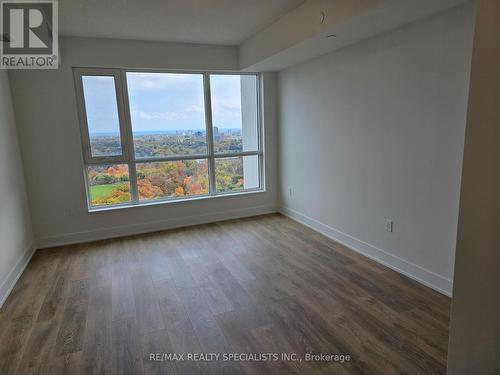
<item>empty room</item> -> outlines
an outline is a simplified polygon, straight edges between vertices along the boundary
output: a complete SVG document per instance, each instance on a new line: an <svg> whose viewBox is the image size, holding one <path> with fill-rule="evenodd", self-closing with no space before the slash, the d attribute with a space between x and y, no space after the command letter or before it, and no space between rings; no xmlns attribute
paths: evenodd
<svg viewBox="0 0 500 375"><path fill-rule="evenodd" d="M500 12L499 0L36 0L1 0L0 15L0 374L340 374L407 374L500 375Z"/></svg>

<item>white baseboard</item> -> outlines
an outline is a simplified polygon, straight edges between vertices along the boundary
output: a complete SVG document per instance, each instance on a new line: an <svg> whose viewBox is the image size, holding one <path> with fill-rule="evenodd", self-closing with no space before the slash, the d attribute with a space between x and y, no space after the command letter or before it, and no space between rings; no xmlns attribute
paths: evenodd
<svg viewBox="0 0 500 375"><path fill-rule="evenodd" d="M292 209L285 207L281 207L280 212L285 215L298 222L309 227L314 230L355 251L390 268L415 280L441 293L451 297L453 281L411 262L403 259L338 230Z"/></svg>
<svg viewBox="0 0 500 375"><path fill-rule="evenodd" d="M278 212L277 207L270 205L260 206L202 214L151 222L132 225L116 226L87 231L82 231L59 235L49 236L37 239L36 243L38 248L43 248L73 244L113 238L159 231L194 225L259 215Z"/></svg>
<svg viewBox="0 0 500 375"><path fill-rule="evenodd" d="M1 308L13 289L32 257L36 250L35 246L34 241L31 241L24 253L13 268L2 282L0 286L0 308Z"/></svg>

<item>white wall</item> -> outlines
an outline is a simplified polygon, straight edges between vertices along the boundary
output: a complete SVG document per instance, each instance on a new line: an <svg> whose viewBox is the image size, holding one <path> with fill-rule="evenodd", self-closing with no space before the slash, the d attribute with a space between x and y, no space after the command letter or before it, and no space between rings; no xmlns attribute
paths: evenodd
<svg viewBox="0 0 500 375"><path fill-rule="evenodd" d="M284 212L364 253L406 273L446 293L451 294L457 225L458 206L473 28L473 6L468 4L425 20L291 68L280 73L278 78L281 197ZM387 233L384 227L386 218L394 220L394 233ZM293 189L290 197L288 187Z"/></svg>
<svg viewBox="0 0 500 375"><path fill-rule="evenodd" d="M267 189L265 193L164 204L91 213L87 212L80 137L72 72L71 67L85 66L183 69L238 70L238 55L236 47L228 47L86 38L61 38L60 47L62 66L56 71L12 71L10 75L29 195L31 200L33 227L39 245L43 246L129 234L233 217L269 212L275 210L277 201L276 176L276 139L274 74L266 74L264 81L266 143ZM66 209L72 209L73 216L65 216Z"/></svg>
<svg viewBox="0 0 500 375"><path fill-rule="evenodd" d="M10 92L8 76L6 71L0 71L0 237L1 241L0 250L0 306L2 305L28 261L33 251L33 240L22 165Z"/></svg>
<svg viewBox="0 0 500 375"><path fill-rule="evenodd" d="M500 193L500 10L500 2L496 0L477 0L471 76L468 109L457 240L457 251L454 280L454 290L451 313L447 375L467 375L471 374L492 375L500 375L500 300L499 296L500 276Z"/></svg>

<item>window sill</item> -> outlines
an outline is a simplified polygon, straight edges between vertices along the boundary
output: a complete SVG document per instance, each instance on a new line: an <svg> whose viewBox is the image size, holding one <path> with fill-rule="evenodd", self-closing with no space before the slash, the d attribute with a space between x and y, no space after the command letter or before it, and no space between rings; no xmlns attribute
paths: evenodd
<svg viewBox="0 0 500 375"><path fill-rule="evenodd" d="M206 195L194 197L177 199L167 199L134 203L129 203L120 205L116 205L103 207L89 207L88 210L89 213L96 213L101 212L110 211L140 207L144 207L168 204L184 203L189 202L204 200L219 199L219 198L240 196L245 195L250 195L254 194L265 193L265 189L260 189L256 189L231 193L220 193L216 195Z"/></svg>

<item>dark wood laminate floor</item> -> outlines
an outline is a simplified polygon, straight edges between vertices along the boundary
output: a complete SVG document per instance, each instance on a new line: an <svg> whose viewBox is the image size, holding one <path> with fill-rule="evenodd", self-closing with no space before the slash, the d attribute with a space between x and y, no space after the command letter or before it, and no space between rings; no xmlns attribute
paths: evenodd
<svg viewBox="0 0 500 375"><path fill-rule="evenodd" d="M0 374L161 374L268 374L441 374L445 373L450 299L431 290L353 252L307 228L280 215L270 215L99 242L42 250L36 253L0 313ZM153 362L149 360L150 353L189 353L209 353L309 353L339 353L351 355L351 361L342 363L294 361L214 361L210 362L176 361Z"/></svg>

